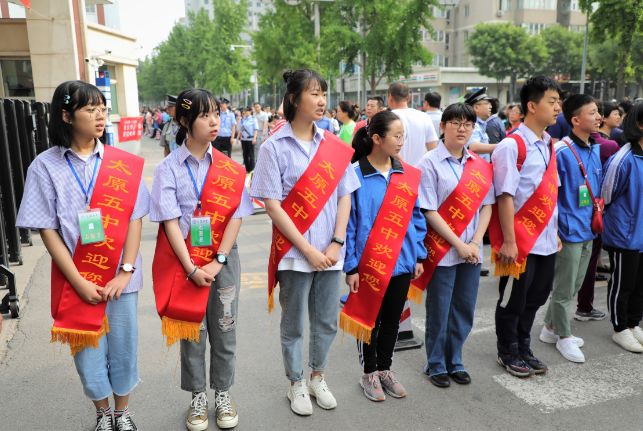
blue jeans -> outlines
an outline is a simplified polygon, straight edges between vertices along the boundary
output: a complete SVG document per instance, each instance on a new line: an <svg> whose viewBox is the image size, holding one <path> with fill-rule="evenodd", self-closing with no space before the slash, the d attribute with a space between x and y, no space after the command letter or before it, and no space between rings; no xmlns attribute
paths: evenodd
<svg viewBox="0 0 643 431"><path fill-rule="evenodd" d="M448 267L437 267L427 288L425 341L427 357L427 365L425 371L429 376L448 373L452 373L465 370L462 360L462 350L464 343L472 328L480 274L480 264L462 263Z"/></svg>
<svg viewBox="0 0 643 431"><path fill-rule="evenodd" d="M85 395L93 401L103 400L113 394L120 396L128 395L139 382L139 377L137 365L137 344L138 340L137 313L138 292L121 294L120 299L108 302L106 309L110 332L100 339L98 348L86 348L77 353L74 357L75 366L82 382Z"/></svg>
<svg viewBox="0 0 643 431"><path fill-rule="evenodd" d="M328 352L337 332L340 293L339 288L340 270L319 271L310 273L286 270L278 272L279 292L279 301L282 309L280 329L282 353L287 378L292 381L298 381L304 379L303 364L303 340L305 324L305 317L308 311L310 329L309 352L309 367L314 371L324 371L327 366Z"/></svg>

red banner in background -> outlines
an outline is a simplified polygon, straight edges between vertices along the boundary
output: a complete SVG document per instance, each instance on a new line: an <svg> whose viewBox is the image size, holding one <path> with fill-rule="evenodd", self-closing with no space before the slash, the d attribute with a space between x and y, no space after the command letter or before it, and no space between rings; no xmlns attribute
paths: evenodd
<svg viewBox="0 0 643 431"><path fill-rule="evenodd" d="M121 117L120 121L118 124L118 141L123 142L136 140L140 140L142 136L143 130L143 121L142 117Z"/></svg>
<svg viewBox="0 0 643 431"><path fill-rule="evenodd" d="M21 2L25 7L25 8L30 9L31 9L30 1L32 0L20 0Z"/></svg>

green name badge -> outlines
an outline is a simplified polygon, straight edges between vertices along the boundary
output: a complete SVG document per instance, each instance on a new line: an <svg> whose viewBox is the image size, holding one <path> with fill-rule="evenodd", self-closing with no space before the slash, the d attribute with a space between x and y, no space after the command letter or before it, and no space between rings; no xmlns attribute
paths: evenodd
<svg viewBox="0 0 643 431"><path fill-rule="evenodd" d="M91 209L87 211L78 212L79 228L80 226L81 245L103 242L105 237L100 209Z"/></svg>
<svg viewBox="0 0 643 431"><path fill-rule="evenodd" d="M590 197L589 192L587 186L584 184L579 187L579 207L586 207L591 205Z"/></svg>
<svg viewBox="0 0 643 431"><path fill-rule="evenodd" d="M191 245L197 247L205 247L213 245L212 244L210 217L205 217L193 217L191 221L190 229L191 241Z"/></svg>

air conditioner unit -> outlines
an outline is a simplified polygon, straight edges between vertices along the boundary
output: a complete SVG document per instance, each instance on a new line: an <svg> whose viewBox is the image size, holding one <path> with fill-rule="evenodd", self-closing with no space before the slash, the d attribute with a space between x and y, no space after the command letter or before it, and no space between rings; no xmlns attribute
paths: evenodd
<svg viewBox="0 0 643 431"><path fill-rule="evenodd" d="M496 13L496 16L500 18L501 17L505 14L504 13L502 10L498 10Z"/></svg>

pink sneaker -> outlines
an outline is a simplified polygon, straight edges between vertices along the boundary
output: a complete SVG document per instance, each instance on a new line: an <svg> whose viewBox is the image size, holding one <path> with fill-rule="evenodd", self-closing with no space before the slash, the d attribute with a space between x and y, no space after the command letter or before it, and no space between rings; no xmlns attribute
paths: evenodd
<svg viewBox="0 0 643 431"><path fill-rule="evenodd" d="M382 388L380 381L379 375L377 371L371 373L365 374L361 377L360 381L360 385L363 389L365 396L369 399L376 402L384 401L386 397Z"/></svg>
<svg viewBox="0 0 643 431"><path fill-rule="evenodd" d="M407 391L403 386L397 379L393 372L389 370L379 371L379 378L382 386L385 392L391 396L395 398L402 398L407 396Z"/></svg>

